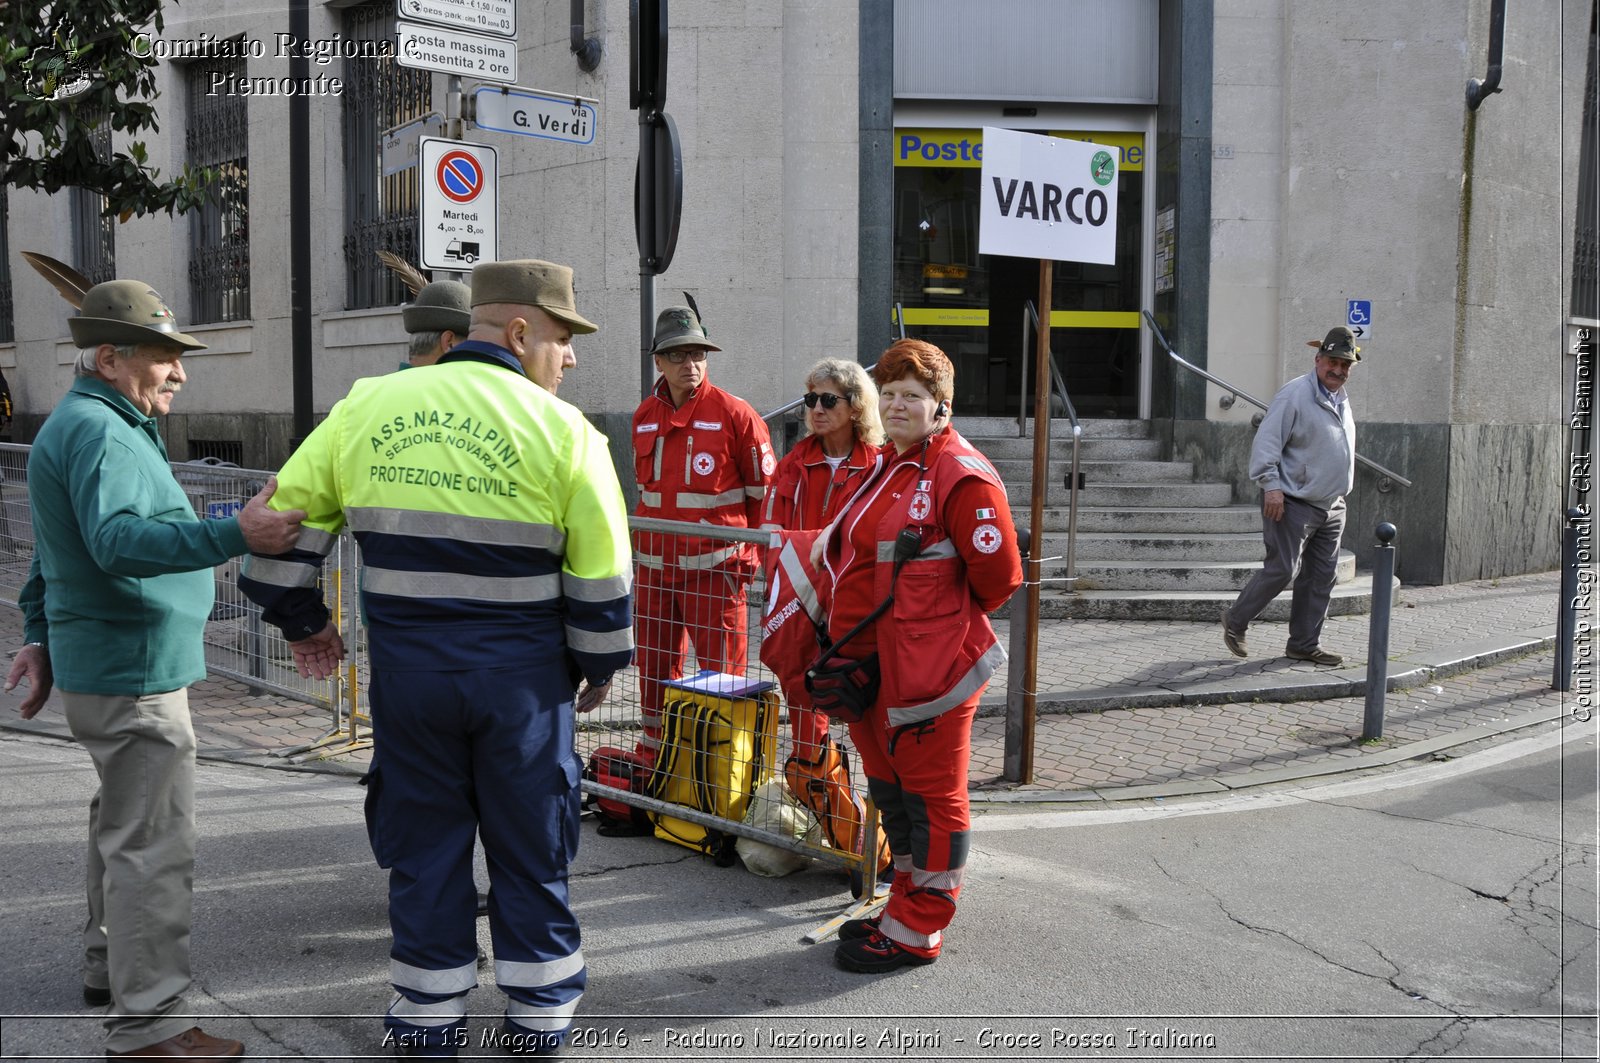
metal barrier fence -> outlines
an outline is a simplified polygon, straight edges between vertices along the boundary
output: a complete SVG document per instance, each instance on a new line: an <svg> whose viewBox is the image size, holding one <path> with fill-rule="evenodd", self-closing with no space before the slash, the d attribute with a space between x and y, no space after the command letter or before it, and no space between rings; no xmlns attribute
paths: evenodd
<svg viewBox="0 0 1600 1063"><path fill-rule="evenodd" d="M829 844L827 827L783 786L786 765L805 719L785 705L775 679L759 658L766 584L760 568L771 537L758 531L636 518L629 520L639 545L636 557L723 557L723 563L699 571L635 562L636 661L616 677L608 702L578 719L576 751L585 762L607 748L638 754L657 767L643 793L620 789L589 777L582 782L586 794L641 810L665 825L657 834L692 834L684 825L711 828L730 842L741 837L845 869L871 903L874 863L848 847ZM295 757L335 755L368 744L366 638L358 617L359 548L347 532L325 562L320 582L351 655L337 679L305 680L296 673L288 645L237 587L237 560L216 567L216 602L204 634L209 672L329 710L330 728L320 741L280 753ZM0 444L0 595L14 604L28 573L34 540L27 496L28 445ZM208 461L172 463L174 474L201 518L229 516L241 509L271 474ZM832 746L848 766L849 795L832 785L813 797L862 802L862 837L876 837L876 816L866 796L865 780L844 726L826 727ZM807 743L801 759L814 760L820 751Z"/></svg>
<svg viewBox="0 0 1600 1063"><path fill-rule="evenodd" d="M215 567L215 602L203 634L208 672L255 687L329 710L330 728L316 743L277 752L291 758L346 752L369 743L362 727L366 717L359 693L364 687L364 662L358 654L337 678L315 681L298 676L288 645L277 628L262 621L259 607L242 596L237 587L237 559ZM0 443L0 595L14 605L28 574L34 543L27 489L29 445ZM263 485L271 473L203 460L172 464L173 473L200 518L225 517L236 513ZM338 618L348 646L356 646L360 637L353 601L342 590L359 586L357 550L353 539L344 536L324 564L320 583Z"/></svg>

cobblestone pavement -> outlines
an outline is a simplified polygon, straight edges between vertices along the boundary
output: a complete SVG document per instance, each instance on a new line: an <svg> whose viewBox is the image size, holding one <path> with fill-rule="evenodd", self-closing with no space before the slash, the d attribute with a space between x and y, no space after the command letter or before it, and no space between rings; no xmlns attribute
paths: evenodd
<svg viewBox="0 0 1600 1063"><path fill-rule="evenodd" d="M992 687L974 731L971 775L975 800L1112 799L1224 790L1260 782L1376 766L1558 718L1578 705L1579 693L1561 695L1550 690L1558 576L1547 574L1405 590L1392 619L1388 674L1404 688L1389 693L1383 739L1361 743L1368 617L1331 617L1323 644L1346 654L1346 667L1329 669L1279 658L1286 624L1262 622L1248 632L1254 657L1238 661L1223 648L1217 623L1048 620L1042 627L1032 783L1000 783L1005 757L1004 683ZM202 757L312 770L360 773L370 756L365 742L350 743L344 732L309 755L286 756L326 737L334 721L330 711L254 690L238 680L213 677L191 687L191 707ZM9 710L0 718L7 728L68 736L56 699L34 721L22 722ZM20 618L14 609L0 609L0 645L20 645ZM1586 673L1593 702L1593 666Z"/></svg>

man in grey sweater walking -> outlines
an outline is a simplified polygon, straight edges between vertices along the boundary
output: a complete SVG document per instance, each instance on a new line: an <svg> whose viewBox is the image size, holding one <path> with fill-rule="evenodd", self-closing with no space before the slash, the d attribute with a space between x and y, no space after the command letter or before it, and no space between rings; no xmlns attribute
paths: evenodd
<svg viewBox="0 0 1600 1063"><path fill-rule="evenodd" d="M1284 654L1290 658L1328 666L1343 665L1343 657L1320 647L1320 632L1326 620L1346 513L1345 497L1354 485L1355 423L1343 385L1360 354L1350 330L1342 325L1329 331L1324 341L1307 341L1318 350L1313 371L1288 383L1276 394L1256 434L1248 474L1263 490L1263 527L1267 556L1264 564L1222 616L1223 640L1235 657L1247 657L1246 628L1285 587L1293 583L1289 638Z"/></svg>

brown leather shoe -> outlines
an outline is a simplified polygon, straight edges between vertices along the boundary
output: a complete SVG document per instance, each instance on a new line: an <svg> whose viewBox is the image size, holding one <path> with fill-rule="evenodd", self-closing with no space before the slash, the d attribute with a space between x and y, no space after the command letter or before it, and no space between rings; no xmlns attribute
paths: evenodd
<svg viewBox="0 0 1600 1063"><path fill-rule="evenodd" d="M216 1060L241 1057L245 1048L240 1041L214 1037L205 1033L197 1026L186 1031L160 1042L138 1049L126 1052L106 1052L107 1058L142 1059L185 1058L201 1060Z"/></svg>

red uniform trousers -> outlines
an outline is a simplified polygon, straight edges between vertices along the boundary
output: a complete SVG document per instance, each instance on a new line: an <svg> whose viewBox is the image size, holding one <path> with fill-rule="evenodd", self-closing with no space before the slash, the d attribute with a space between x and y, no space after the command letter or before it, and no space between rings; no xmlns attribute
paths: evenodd
<svg viewBox="0 0 1600 1063"><path fill-rule="evenodd" d="M673 571L669 583L662 570L640 565L634 586L635 660L640 676L641 721L644 733L639 752L652 760L661 747L663 694L662 681L682 679L688 646L692 642L699 667L743 676L747 669L747 603L749 579L722 568L705 571Z"/></svg>
<svg viewBox="0 0 1600 1063"><path fill-rule="evenodd" d="M862 721L848 725L893 855L894 872L889 899L880 922L880 931L910 951L927 957L940 954L943 930L953 919L970 847L968 781L972 726L981 692L928 721L890 729L882 703L872 706Z"/></svg>

